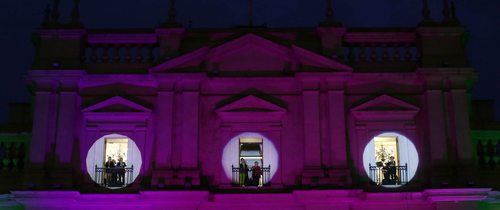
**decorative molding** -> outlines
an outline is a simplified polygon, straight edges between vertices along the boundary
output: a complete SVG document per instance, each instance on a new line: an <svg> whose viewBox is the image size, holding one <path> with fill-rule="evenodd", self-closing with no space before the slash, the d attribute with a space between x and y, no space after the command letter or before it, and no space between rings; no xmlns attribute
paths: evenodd
<svg viewBox="0 0 500 210"><path fill-rule="evenodd" d="M218 115L222 120L224 124L224 122L242 123L255 122L279 122L284 114L288 111L281 107L259 98L249 94L249 96L222 107L215 110Z"/></svg>
<svg viewBox="0 0 500 210"><path fill-rule="evenodd" d="M416 30L417 33L424 36L436 36L451 35L458 36L464 33L465 31L465 27L417 27Z"/></svg>
<svg viewBox="0 0 500 210"><path fill-rule="evenodd" d="M417 115L420 110L420 108L416 106L412 105L389 96L384 94L384 95L378 97L355 107L350 110L350 111L357 119L362 120L372 121L387 120L395 120L400 121L411 120ZM383 103L394 105L393 109L384 105L384 110L378 110L376 106Z"/></svg>
<svg viewBox="0 0 500 210"><path fill-rule="evenodd" d="M150 73L164 71L171 69L200 65L204 60L208 60L207 64L209 69L213 68L209 65L218 62L223 58L248 48L253 48L265 54L271 55L279 57L285 61L291 63L290 70L297 70L299 62L306 65L332 69L343 72L352 72L352 68L323 56L294 45L290 48L281 45L251 33L211 49L207 46L198 49L173 59L149 69Z"/></svg>
<svg viewBox="0 0 500 210"><path fill-rule="evenodd" d="M37 30L38 33L42 39L52 39L53 36L57 36L60 39L79 39L86 35L87 33L88 32L84 29L41 29Z"/></svg>
<svg viewBox="0 0 500 210"><path fill-rule="evenodd" d="M153 44L157 43L157 35L153 33L149 33L151 34L89 34L87 35L88 43L91 44Z"/></svg>
<svg viewBox="0 0 500 210"><path fill-rule="evenodd" d="M390 43L399 42L397 43L414 42L415 40L415 33L405 32L347 32L344 36L345 42L350 43L375 43L386 42Z"/></svg>
<svg viewBox="0 0 500 210"><path fill-rule="evenodd" d="M194 63L198 65L204 60L205 60L208 52L210 50L208 46L205 46L193 51L168 61L149 69L149 72L165 71L165 70L185 67L186 62L187 63Z"/></svg>
<svg viewBox="0 0 500 210"><path fill-rule="evenodd" d="M95 115L103 115L101 114L105 112L96 112L97 110L105 108L112 105L118 104L123 105L132 109L134 109L143 112L150 113L153 111L152 110L125 99L119 96L114 96L116 97L111 98L99 103L93 105L82 110L82 112L89 114L90 114L90 112L95 112L94 114Z"/></svg>
<svg viewBox="0 0 500 210"><path fill-rule="evenodd" d="M294 45L292 45L292 50L295 56L299 62L300 63L307 65L328 68L347 72L352 72L353 68L345 65L333 60L317 54L313 52L307 50Z"/></svg>

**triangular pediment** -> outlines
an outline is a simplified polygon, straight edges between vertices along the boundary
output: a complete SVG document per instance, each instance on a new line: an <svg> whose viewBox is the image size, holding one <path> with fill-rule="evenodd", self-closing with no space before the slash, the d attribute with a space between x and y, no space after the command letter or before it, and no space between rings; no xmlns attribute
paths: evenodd
<svg viewBox="0 0 500 210"><path fill-rule="evenodd" d="M105 113L114 112L124 112L147 113L151 113L152 110L140 105L125 99L119 96L114 97L106 100L99 103L93 105L82 110L82 112L87 113L98 113L107 112Z"/></svg>
<svg viewBox="0 0 500 210"><path fill-rule="evenodd" d="M294 45L290 48L276 43L262 37L250 33L221 45L211 49L207 46L203 47L161 64L150 69L150 72L159 72L188 67L198 66L204 64L209 71L264 71L268 70L272 71L277 70L281 71L287 69L294 71L299 68L299 64L329 69L333 71L339 71L352 72L352 68L318 54L299 47Z"/></svg>
<svg viewBox="0 0 500 210"><path fill-rule="evenodd" d="M406 111L413 110L417 111L421 109L420 108L410 104L394 98L384 94L384 95L378 97L351 109L351 110L356 111L374 111L395 110L393 111L400 110L408 110Z"/></svg>
<svg viewBox="0 0 500 210"><path fill-rule="evenodd" d="M408 103L394 98L385 94L362 104L351 109L351 114L352 112L357 119L376 120L388 119L395 120L411 120L417 115L421 108Z"/></svg>
<svg viewBox="0 0 500 210"><path fill-rule="evenodd" d="M252 95L250 95L239 100L219 108L215 110L218 115L223 121L240 122L275 122L280 120L283 115L287 112L287 110L279 106Z"/></svg>
<svg viewBox="0 0 500 210"><path fill-rule="evenodd" d="M231 112L252 111L277 112L286 112L286 109L252 95L243 98L239 100L227 105L220 108L215 111L217 112Z"/></svg>

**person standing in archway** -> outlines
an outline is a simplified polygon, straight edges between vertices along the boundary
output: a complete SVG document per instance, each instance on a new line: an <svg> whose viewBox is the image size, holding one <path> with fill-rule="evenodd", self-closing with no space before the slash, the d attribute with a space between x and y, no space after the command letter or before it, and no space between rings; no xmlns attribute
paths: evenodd
<svg viewBox="0 0 500 210"><path fill-rule="evenodd" d="M261 169L258 164L258 161L255 161L254 163L254 167L253 165L251 169L252 171L252 185L254 186L258 186L259 184L260 177L261 173Z"/></svg>
<svg viewBox="0 0 500 210"><path fill-rule="evenodd" d="M239 183L240 181L240 186L245 186L245 182L247 178L248 180L248 173L249 169L247 164L245 160L242 158L241 157L240 170L240 176Z"/></svg>

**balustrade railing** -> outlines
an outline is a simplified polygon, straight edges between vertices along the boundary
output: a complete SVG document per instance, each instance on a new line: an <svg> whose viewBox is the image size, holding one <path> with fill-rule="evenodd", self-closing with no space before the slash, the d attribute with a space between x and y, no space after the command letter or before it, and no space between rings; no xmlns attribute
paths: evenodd
<svg viewBox="0 0 500 210"><path fill-rule="evenodd" d="M379 185L403 185L408 184L409 180L408 179L408 165L406 164L403 166L373 166L369 163L369 178L371 179L372 183L372 184Z"/></svg>
<svg viewBox="0 0 500 210"><path fill-rule="evenodd" d="M346 61L418 61L422 55L418 52L415 40L415 32L378 32L366 31L367 29L363 29L365 31L355 32L347 32L344 37L342 53L346 56ZM352 29L356 31L358 29Z"/></svg>
<svg viewBox="0 0 500 210"><path fill-rule="evenodd" d="M500 140L492 141L493 140L488 140L485 146L481 140L480 139L476 145L476 152L478 164L479 167L484 170L485 169L496 170L494 169L500 168Z"/></svg>
<svg viewBox="0 0 500 210"><path fill-rule="evenodd" d="M247 178L244 182L245 184L243 185L248 186L270 186L270 181L271 177L270 174L270 170L271 166L266 167L261 167L261 172L259 180L253 180L252 177L252 172L250 169L247 173ZM240 169L239 167L234 167L234 165L232 165L232 177L231 182L232 186L240 186L240 172L241 174Z"/></svg>
<svg viewBox="0 0 500 210"><path fill-rule="evenodd" d="M89 44L85 51L85 56L81 59L86 62L97 63L106 63L110 62L121 63L128 63L132 62L139 63L156 62L158 58L159 52L159 46L156 44Z"/></svg>
<svg viewBox="0 0 500 210"><path fill-rule="evenodd" d="M98 167L96 164L95 170L94 179L97 184L103 187L125 187L132 183L133 181L133 166L128 168L127 167L123 168L118 167L112 168L108 168Z"/></svg>
<svg viewBox="0 0 500 210"><path fill-rule="evenodd" d="M347 46L343 47L342 52L346 57L346 61L416 61L420 59L420 55L417 51L416 46L412 43L407 42L405 43L347 43Z"/></svg>
<svg viewBox="0 0 500 210"><path fill-rule="evenodd" d="M27 160L27 147L25 142L8 142L0 141L0 172L22 171L25 167Z"/></svg>

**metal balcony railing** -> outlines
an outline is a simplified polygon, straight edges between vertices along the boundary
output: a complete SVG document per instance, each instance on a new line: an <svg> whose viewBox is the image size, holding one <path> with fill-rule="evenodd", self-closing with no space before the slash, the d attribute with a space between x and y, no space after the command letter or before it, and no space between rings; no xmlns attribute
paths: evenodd
<svg viewBox="0 0 500 210"><path fill-rule="evenodd" d="M247 173L247 178L244 183L245 183L245 186L270 186L270 181L271 177L270 174L270 170L271 166L270 165L267 167L261 167L261 172L259 180L253 180L252 177L252 172L250 169ZM239 167L234 167L234 165L232 165L232 177L231 182L232 186L240 186L240 172L241 174L240 169Z"/></svg>
<svg viewBox="0 0 500 210"><path fill-rule="evenodd" d="M373 166L369 163L369 176L372 182L372 184L377 185L404 185L408 184L409 180L408 179L408 167L407 163L403 166Z"/></svg>
<svg viewBox="0 0 500 210"><path fill-rule="evenodd" d="M94 179L97 184L103 187L125 187L132 183L133 181L133 166L128 168L127 167L123 168L119 167L112 168L108 168L98 167L96 164L95 171L95 179Z"/></svg>

